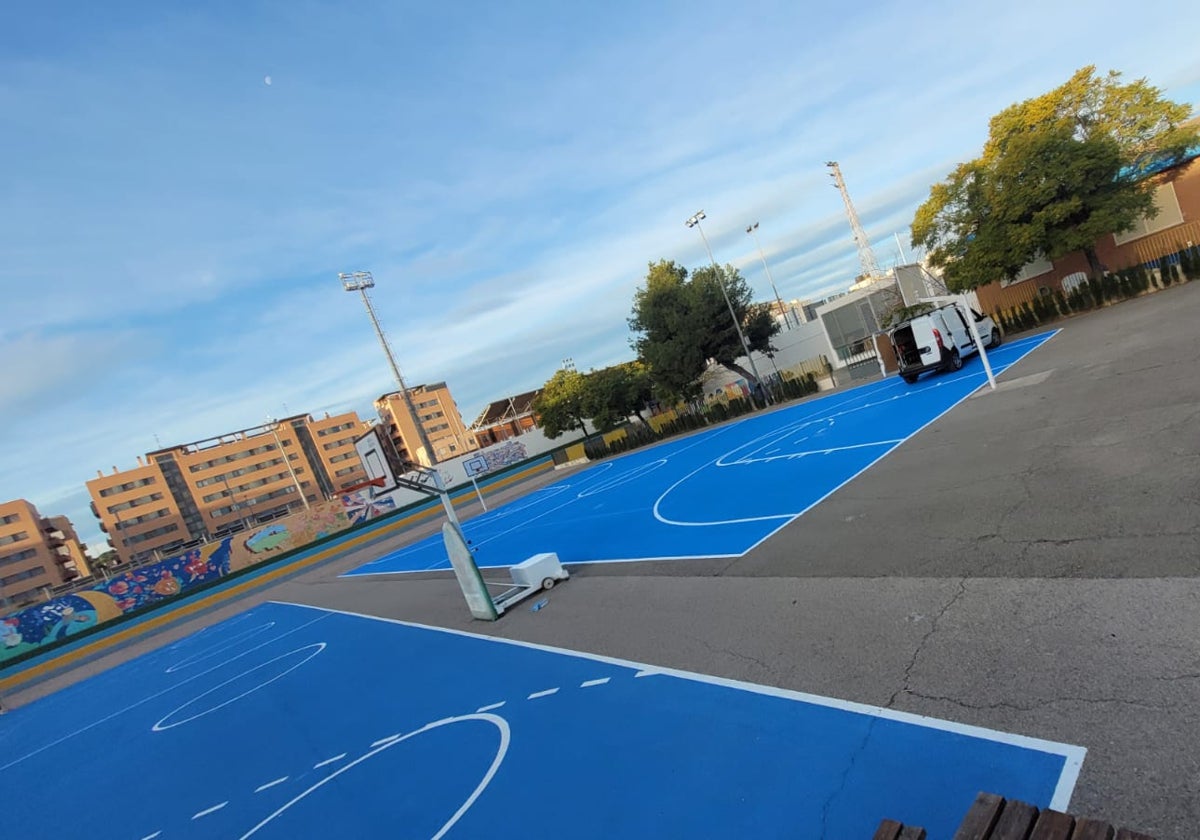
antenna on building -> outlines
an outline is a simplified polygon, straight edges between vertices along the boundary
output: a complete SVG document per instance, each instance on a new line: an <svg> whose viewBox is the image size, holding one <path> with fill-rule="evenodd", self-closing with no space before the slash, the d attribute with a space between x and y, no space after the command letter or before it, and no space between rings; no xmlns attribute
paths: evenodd
<svg viewBox="0 0 1200 840"><path fill-rule="evenodd" d="M825 164L832 170L831 174L844 202L846 214L852 229L853 238L857 248L864 279L876 278L881 274L877 261L850 197L840 170L839 164L835 161L830 161Z"/></svg>
<svg viewBox="0 0 1200 840"><path fill-rule="evenodd" d="M159 437L156 432L153 436L156 444L156 449L162 449L162 445Z"/></svg>

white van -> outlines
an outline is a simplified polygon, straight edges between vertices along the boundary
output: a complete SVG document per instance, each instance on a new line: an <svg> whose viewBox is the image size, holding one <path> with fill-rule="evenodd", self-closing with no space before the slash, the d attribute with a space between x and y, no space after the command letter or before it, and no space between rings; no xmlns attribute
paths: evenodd
<svg viewBox="0 0 1200 840"><path fill-rule="evenodd" d="M888 332L897 360L901 377L909 384L915 383L921 373L932 370L956 371L962 367L963 358L977 351L966 318L974 318L978 333L989 349L1001 343L1001 332L991 318L959 304L951 303L936 308L903 322Z"/></svg>

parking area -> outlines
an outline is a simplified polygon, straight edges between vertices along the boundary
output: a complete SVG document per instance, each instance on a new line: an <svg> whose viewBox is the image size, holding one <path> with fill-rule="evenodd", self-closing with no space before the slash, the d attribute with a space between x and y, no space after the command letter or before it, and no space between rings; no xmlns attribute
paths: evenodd
<svg viewBox="0 0 1200 840"><path fill-rule="evenodd" d="M1193 337L1200 318L1200 282L1069 320L1059 335L1006 373L997 392L981 391L916 435L883 460L742 557L581 566L538 612L518 609L494 625L471 621L453 581L446 573L339 579L338 575L402 544L351 555L255 596L418 622L767 685L1088 748L1071 808L1164 838L1190 839L1200 814L1200 580L1200 351ZM125 655L161 646L205 621L132 646Z"/></svg>

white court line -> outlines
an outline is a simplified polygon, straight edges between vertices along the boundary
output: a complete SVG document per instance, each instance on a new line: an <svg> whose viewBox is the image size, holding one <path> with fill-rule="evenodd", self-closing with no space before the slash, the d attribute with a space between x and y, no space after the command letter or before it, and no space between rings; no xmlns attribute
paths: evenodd
<svg viewBox="0 0 1200 840"><path fill-rule="evenodd" d="M300 667L325 650L327 643L317 642L293 650L239 673L194 697L171 711L151 727L152 732L165 731L179 726L223 708L280 679ZM307 656L285 670L231 698L175 722L165 723L174 715L212 693L256 671L301 652L312 650Z"/></svg>
<svg viewBox="0 0 1200 840"><path fill-rule="evenodd" d="M346 757L347 753L343 753L334 757L321 761L314 765L313 769L317 769L336 762Z"/></svg>
<svg viewBox="0 0 1200 840"><path fill-rule="evenodd" d="M369 621L395 625L477 640L483 642L557 654L636 670L635 677L658 675L736 689L766 696L776 697L917 726L1009 745L1063 757L1064 766L1048 807L1057 810L1067 810L1087 750L1083 747L924 716L901 711L776 687L668 668L660 668L622 659L507 638L487 636L466 631L431 626L418 623L290 602L271 601L299 608L354 617Z"/></svg>
<svg viewBox="0 0 1200 840"><path fill-rule="evenodd" d="M98 726L126 712L138 707L179 687L206 675L231 662L322 620L322 618L317 618L284 632L222 662L146 697L112 713L96 721L60 737L28 753L0 766L0 771L9 768L67 740Z"/></svg>
<svg viewBox="0 0 1200 840"><path fill-rule="evenodd" d="M488 786L505 758L511 739L510 727L505 720L494 715L466 715L431 723L367 753L335 771L310 787L279 808L241 836L241 840L246 840L294 805L337 777L381 752L420 734L448 725L470 720L484 721L496 726L500 734L500 740L495 758L477 786L458 809L431 839L440 840L464 815Z"/></svg>
<svg viewBox="0 0 1200 840"><path fill-rule="evenodd" d="M484 706L476 710L476 713L482 713L494 710L500 708L504 706L506 701L501 701L499 702Z"/></svg>
<svg viewBox="0 0 1200 840"><path fill-rule="evenodd" d="M160 830L153 833L142 838L141 840L154 840L162 834L162 830Z"/></svg>
<svg viewBox="0 0 1200 840"><path fill-rule="evenodd" d="M199 812L192 816L191 820L195 820L222 809L229 803L225 801Z"/></svg>
<svg viewBox="0 0 1200 840"><path fill-rule="evenodd" d="M607 677L583 681L579 687L584 688L602 685L608 683L611 679Z"/></svg>
<svg viewBox="0 0 1200 840"><path fill-rule="evenodd" d="M258 793L283 783L287 781L290 777L285 775L284 776L262 785L255 789L253 793Z"/></svg>
<svg viewBox="0 0 1200 840"><path fill-rule="evenodd" d="M373 748L398 740L402 735L404 733L397 733L371 743L369 747Z"/></svg>
<svg viewBox="0 0 1200 840"><path fill-rule="evenodd" d="M558 692L560 688L553 688L533 693L528 695L527 699L530 700L552 695Z"/></svg>
<svg viewBox="0 0 1200 840"><path fill-rule="evenodd" d="M744 556L784 527L803 515L857 478L894 451L895 447L887 450L825 494L799 512L703 522L685 522L668 519L660 513L660 505L672 491L697 474L718 462L730 453L725 453L716 460L702 465L673 484L658 497L651 511L656 519L664 524L684 527L703 527L782 519L786 520L739 555ZM905 443L968 399L986 383L986 378L982 370L962 375L961 380L978 376L981 380L979 386L970 390L944 410L900 440ZM1004 370L1016 364L1046 342L1041 342L1007 365ZM748 442L753 443L771 436L775 432L770 432ZM842 416L834 413L826 418ZM729 451L745 448L746 444ZM1056 330L1050 337L1058 334ZM819 416L815 413L810 418Z"/></svg>

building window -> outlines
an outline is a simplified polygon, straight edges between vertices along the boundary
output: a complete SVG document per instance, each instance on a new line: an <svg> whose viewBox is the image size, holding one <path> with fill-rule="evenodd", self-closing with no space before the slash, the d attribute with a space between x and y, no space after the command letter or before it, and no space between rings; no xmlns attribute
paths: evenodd
<svg viewBox="0 0 1200 840"><path fill-rule="evenodd" d="M30 548L11 554L0 556L0 567L18 563L36 556L38 550Z"/></svg>
<svg viewBox="0 0 1200 840"><path fill-rule="evenodd" d="M101 489L99 495L102 497L106 497L152 484L156 482L156 477L149 477L111 487Z"/></svg>
<svg viewBox="0 0 1200 840"><path fill-rule="evenodd" d="M348 422L341 424L326 428L318 431L318 437L322 437L342 431L353 428L353 422Z"/></svg>
<svg viewBox="0 0 1200 840"><path fill-rule="evenodd" d="M354 465L336 471L335 474L336 477L341 477L352 473L360 469L359 465Z"/></svg>
<svg viewBox="0 0 1200 840"><path fill-rule="evenodd" d="M128 501L110 506L106 510L111 514L116 514L122 511L131 509L154 501L158 501L163 499L163 494L159 493L154 493Z"/></svg>
<svg viewBox="0 0 1200 840"><path fill-rule="evenodd" d="M135 535L125 538L126 545L134 545L178 530L178 526L172 523L146 532L142 534Z"/></svg>
<svg viewBox="0 0 1200 840"><path fill-rule="evenodd" d="M37 577L43 576L47 573L45 566L37 566L0 578L0 585L7 586L25 580Z"/></svg>
<svg viewBox="0 0 1200 840"><path fill-rule="evenodd" d="M1168 182L1160 185L1154 190L1153 199L1158 212L1154 218L1142 217L1135 221L1129 230L1114 235L1114 243L1119 246L1148 235L1174 227L1183 223L1183 217L1173 183Z"/></svg>
<svg viewBox="0 0 1200 840"><path fill-rule="evenodd" d="M433 426L426 427L426 431L431 433L445 430L449 429L449 423L443 423Z"/></svg>
<svg viewBox="0 0 1200 840"><path fill-rule="evenodd" d="M11 514L1 517L0 518L0 524L11 524L20 520L21 516L18 514Z"/></svg>
<svg viewBox="0 0 1200 840"><path fill-rule="evenodd" d="M29 539L28 538L28 533L24 531L20 531L7 536L0 536L0 545L5 545Z"/></svg>

